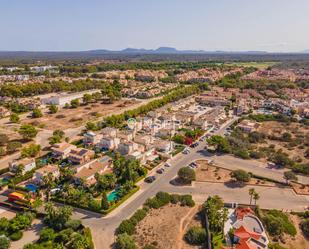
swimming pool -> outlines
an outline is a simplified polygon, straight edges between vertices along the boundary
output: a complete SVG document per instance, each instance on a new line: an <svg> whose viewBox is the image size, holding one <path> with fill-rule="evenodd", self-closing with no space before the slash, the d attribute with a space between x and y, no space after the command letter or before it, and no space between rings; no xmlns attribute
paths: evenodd
<svg viewBox="0 0 309 249"><path fill-rule="evenodd" d="M25 186L27 190L29 190L31 192L36 192L36 191L38 187L36 185L32 184L26 184Z"/></svg>
<svg viewBox="0 0 309 249"><path fill-rule="evenodd" d="M118 191L117 190L113 190L107 197L107 199L109 202L114 201L116 201L118 198Z"/></svg>
<svg viewBox="0 0 309 249"><path fill-rule="evenodd" d="M4 178L1 178L0 181L0 186L3 186L8 184L8 179Z"/></svg>

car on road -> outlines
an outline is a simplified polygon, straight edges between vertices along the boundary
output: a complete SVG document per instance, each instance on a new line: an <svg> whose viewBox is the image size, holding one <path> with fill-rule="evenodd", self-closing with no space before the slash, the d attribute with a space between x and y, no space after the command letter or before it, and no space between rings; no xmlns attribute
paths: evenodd
<svg viewBox="0 0 309 249"><path fill-rule="evenodd" d="M165 163L165 165L163 166L167 167L171 167L171 164L169 163Z"/></svg>
<svg viewBox="0 0 309 249"><path fill-rule="evenodd" d="M146 177L144 181L148 183L151 183L155 181L156 179L156 177L154 176L148 176L150 177Z"/></svg>
<svg viewBox="0 0 309 249"><path fill-rule="evenodd" d="M197 168L198 166L195 162L191 162L189 165L189 167L193 168Z"/></svg>
<svg viewBox="0 0 309 249"><path fill-rule="evenodd" d="M191 143L190 147L193 148L197 147L199 144L200 143L196 142L192 144Z"/></svg>
<svg viewBox="0 0 309 249"><path fill-rule="evenodd" d="M185 154L189 154L190 152L191 151L187 148L185 149L184 149L182 153Z"/></svg>
<svg viewBox="0 0 309 249"><path fill-rule="evenodd" d="M156 172L159 174L163 174L164 173L164 169L162 168L158 169Z"/></svg>

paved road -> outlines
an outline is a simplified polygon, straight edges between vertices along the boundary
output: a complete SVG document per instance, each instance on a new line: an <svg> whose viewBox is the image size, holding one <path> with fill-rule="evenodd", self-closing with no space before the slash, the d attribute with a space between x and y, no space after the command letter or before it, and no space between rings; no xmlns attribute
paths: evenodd
<svg viewBox="0 0 309 249"><path fill-rule="evenodd" d="M201 203L205 201L209 195L218 195L222 197L227 201L231 201L241 203L248 203L249 198L248 193L248 187L240 188L231 188L223 184L197 183L191 187L177 187L170 184L170 181L176 176L179 169L198 158L211 156L202 152L204 145L203 144L192 150L189 155L183 156L182 154L178 155L171 160L172 167L167 169L165 173L157 177L157 180L151 184L140 182L141 190L110 214L103 218L98 218L99 216L89 212L75 212L75 216L82 219L84 225L89 226L92 230L94 242L97 248L103 249L110 248L115 239L114 232L122 220L129 218L136 210L141 207L146 200L160 191L164 191L174 193L190 193L197 202ZM309 205L309 198L295 195L290 189L280 189L256 186L256 190L260 193L261 197L259 201L259 205L264 208L272 208L285 209L302 210ZM218 132L222 132L232 121L225 124Z"/></svg>

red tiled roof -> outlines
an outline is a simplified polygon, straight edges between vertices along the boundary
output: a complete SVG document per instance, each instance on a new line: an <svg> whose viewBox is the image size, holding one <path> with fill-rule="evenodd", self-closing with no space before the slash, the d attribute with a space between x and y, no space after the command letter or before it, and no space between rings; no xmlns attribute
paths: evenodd
<svg viewBox="0 0 309 249"><path fill-rule="evenodd" d="M248 207L246 208L237 208L235 212L236 214L237 219L241 219L241 221L244 217L245 216L250 214L254 215L254 213L252 209Z"/></svg>
<svg viewBox="0 0 309 249"><path fill-rule="evenodd" d="M261 236L260 234L253 232L247 230L244 226L240 226L236 231L235 229L234 235L241 239L248 240L249 238L253 238L258 240Z"/></svg>

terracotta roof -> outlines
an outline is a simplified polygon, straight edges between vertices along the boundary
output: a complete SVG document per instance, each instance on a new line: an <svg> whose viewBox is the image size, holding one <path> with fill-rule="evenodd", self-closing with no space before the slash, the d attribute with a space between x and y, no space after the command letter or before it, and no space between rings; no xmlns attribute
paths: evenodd
<svg viewBox="0 0 309 249"><path fill-rule="evenodd" d="M253 238L257 240L260 239L261 235L257 233L249 231L243 226L240 226L236 231L235 229L234 235L241 239L242 240L248 240L249 238Z"/></svg>
<svg viewBox="0 0 309 249"><path fill-rule="evenodd" d="M54 172L59 170L58 166L54 165L47 165L37 170L36 172L43 174L53 173Z"/></svg>
<svg viewBox="0 0 309 249"><path fill-rule="evenodd" d="M245 216L250 214L254 215L254 213L252 209L248 207L246 208L237 208L235 211L237 219L243 219L244 217Z"/></svg>

